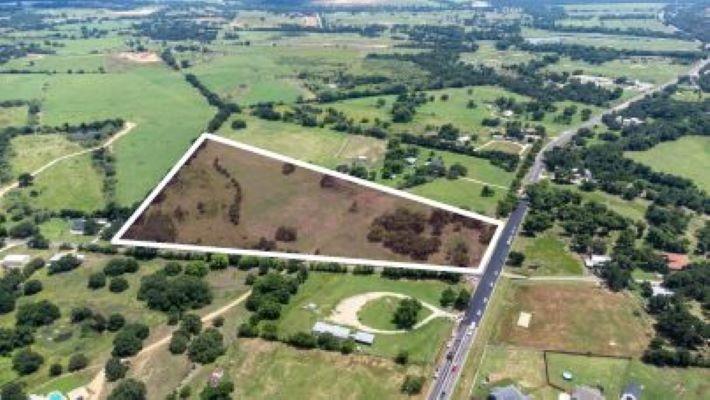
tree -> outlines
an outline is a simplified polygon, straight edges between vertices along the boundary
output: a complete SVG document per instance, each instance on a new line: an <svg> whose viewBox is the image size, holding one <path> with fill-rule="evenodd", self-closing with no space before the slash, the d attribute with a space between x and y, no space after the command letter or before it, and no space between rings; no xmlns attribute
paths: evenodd
<svg viewBox="0 0 710 400"><path fill-rule="evenodd" d="M119 293L124 291L128 289L129 285L128 281L124 278L119 276L120 277L115 277L110 279L109 286L109 290L114 293Z"/></svg>
<svg viewBox="0 0 710 400"><path fill-rule="evenodd" d="M169 262L164 266L163 270L167 276L174 276L178 275L182 273L183 269L182 265L176 262Z"/></svg>
<svg viewBox="0 0 710 400"><path fill-rule="evenodd" d="M113 341L114 347L112 355L116 357L127 357L137 354L142 348L142 341L148 336L149 332L148 327L141 324L133 323L125 326L118 332Z"/></svg>
<svg viewBox="0 0 710 400"><path fill-rule="evenodd" d="M207 385L200 394L200 400L231 400L232 398L231 394L234 390L234 384L226 379L222 379L216 386Z"/></svg>
<svg viewBox="0 0 710 400"><path fill-rule="evenodd" d="M68 254L63 256L58 260L51 263L48 268L48 274L53 274L71 271L78 267L82 262L74 254Z"/></svg>
<svg viewBox="0 0 710 400"><path fill-rule="evenodd" d="M55 363L51 365L49 371L49 375L53 377L61 375L63 371L63 369L62 365L58 363Z"/></svg>
<svg viewBox="0 0 710 400"><path fill-rule="evenodd" d="M421 392L424 382L424 378L420 376L407 375L403 384L402 383L401 392L411 396L418 394Z"/></svg>
<svg viewBox="0 0 710 400"><path fill-rule="evenodd" d="M516 267L518 267L522 265L525 259L525 255L521 252L515 251L511 251L508 256L508 265Z"/></svg>
<svg viewBox="0 0 710 400"><path fill-rule="evenodd" d="M85 368L88 364L88 358L83 354L79 353L71 356L68 363L68 371L72 372L80 370Z"/></svg>
<svg viewBox="0 0 710 400"><path fill-rule="evenodd" d="M496 194L495 193L494 190L489 187L491 186L485 185L484 185L481 191L481 197L491 197Z"/></svg>
<svg viewBox="0 0 710 400"><path fill-rule="evenodd" d="M118 384L109 395L107 399L110 400L144 400L147 398L146 394L147 392L145 384L132 378L127 378L118 383Z"/></svg>
<svg viewBox="0 0 710 400"><path fill-rule="evenodd" d="M209 273L209 269L207 265L206 265L204 261L197 260L189 263L186 267L184 273L191 276L200 277L200 278L205 276Z"/></svg>
<svg viewBox="0 0 710 400"><path fill-rule="evenodd" d="M11 382L4 385L0 391L0 398L4 400L27 400L28 397L24 390L23 386L19 383Z"/></svg>
<svg viewBox="0 0 710 400"><path fill-rule="evenodd" d="M21 375L25 375L30 374L38 370L43 363L45 359L39 354L34 352L29 349L22 349L17 352L13 358L12 363L12 367L17 373Z"/></svg>
<svg viewBox="0 0 710 400"><path fill-rule="evenodd" d="M225 349L223 343L223 336L216 328L207 328L199 335L193 339L188 348L188 356L191 361L203 364L207 364L215 361L217 357L225 353Z"/></svg>
<svg viewBox="0 0 710 400"><path fill-rule="evenodd" d="M409 360L409 351L405 350L400 350L395 357L395 361L397 364L404 365L408 364Z"/></svg>
<svg viewBox="0 0 710 400"><path fill-rule="evenodd" d="M190 340L188 335L182 331L177 331L172 334L171 340L169 344L169 349L172 354L183 354L187 350L188 344Z"/></svg>
<svg viewBox="0 0 710 400"><path fill-rule="evenodd" d="M114 382L125 377L125 375L129 368L122 363L121 359L116 357L112 357L106 362L105 367L105 373L106 379L110 382Z"/></svg>
<svg viewBox="0 0 710 400"><path fill-rule="evenodd" d="M467 308L471 295L469 291L464 288L461 288L457 296L454 306L457 310L464 310Z"/></svg>
<svg viewBox="0 0 710 400"><path fill-rule="evenodd" d="M59 309L57 306L47 300L42 300L35 303L27 303L20 306L17 311L16 316L16 325L24 325L32 327L37 327L51 324L61 316Z"/></svg>
<svg viewBox="0 0 710 400"><path fill-rule="evenodd" d="M122 315L118 313L114 313L109 316L107 324L107 329L112 332L118 331L120 329L125 325L125 319Z"/></svg>
<svg viewBox="0 0 710 400"><path fill-rule="evenodd" d="M192 314L185 314L182 318L180 325L180 330L184 331L189 335L195 335L199 334L202 329L202 322L199 316Z"/></svg>
<svg viewBox="0 0 710 400"><path fill-rule="evenodd" d="M442 292L440 299L440 305L443 307L448 307L452 305L456 299L456 293L452 288L451 286L447 286Z"/></svg>
<svg viewBox="0 0 710 400"><path fill-rule="evenodd" d="M245 129L247 126L246 122L244 120L240 119L236 119L232 122L231 126L233 130L238 130Z"/></svg>
<svg viewBox="0 0 710 400"><path fill-rule="evenodd" d="M0 314L5 314L10 312L15 309L15 305L16 299L14 293L10 290L0 286Z"/></svg>
<svg viewBox="0 0 710 400"><path fill-rule="evenodd" d="M38 233L39 229L36 225L29 221L23 221L11 227L8 231L8 235L13 238L23 239L28 238Z"/></svg>
<svg viewBox="0 0 710 400"><path fill-rule="evenodd" d="M411 329L416 323L418 319L418 316L422 308L421 304L417 299L411 298L406 298L401 300L394 314L393 319L394 324L400 329Z"/></svg>
<svg viewBox="0 0 710 400"><path fill-rule="evenodd" d="M221 270L226 269L229 265L229 260L226 254L213 254L210 256L209 267L212 270Z"/></svg>
<svg viewBox="0 0 710 400"><path fill-rule="evenodd" d="M30 281L26 281L23 285L23 292L25 296L28 296L33 295L42 291L43 287L42 282L38 280L28 280Z"/></svg>
<svg viewBox="0 0 710 400"><path fill-rule="evenodd" d="M97 273L92 273L89 277L87 286L91 289L97 289L102 288L107 285L106 284L106 275L102 272L95 272Z"/></svg>

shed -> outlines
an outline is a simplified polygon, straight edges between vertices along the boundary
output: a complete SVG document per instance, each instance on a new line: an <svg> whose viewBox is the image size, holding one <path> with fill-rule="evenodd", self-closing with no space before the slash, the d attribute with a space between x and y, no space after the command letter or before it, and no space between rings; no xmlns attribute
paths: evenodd
<svg viewBox="0 0 710 400"><path fill-rule="evenodd" d="M21 268L25 266L30 260L30 256L21 254L11 254L4 257L2 261L2 266L7 269L12 269Z"/></svg>
<svg viewBox="0 0 710 400"><path fill-rule="evenodd" d="M335 337L341 339L348 339L350 336L350 329L340 326L318 321L314 325L311 332L317 335L328 333L331 334Z"/></svg>
<svg viewBox="0 0 710 400"><path fill-rule="evenodd" d="M76 235L83 235L85 230L86 220L87 219L81 218L70 219L70 233Z"/></svg>
<svg viewBox="0 0 710 400"><path fill-rule="evenodd" d="M634 382L629 382L624 388L620 397L621 400L638 400L641 398L641 394L643 389L640 385Z"/></svg>
<svg viewBox="0 0 710 400"><path fill-rule="evenodd" d="M530 398L523 394L515 385L509 385L504 387L496 387L492 389L489 398L496 400L527 400Z"/></svg>
<svg viewBox="0 0 710 400"><path fill-rule="evenodd" d="M590 268L595 267L602 264L607 263L611 261L611 257L604 255L592 255L589 257L584 257L584 263L586 267Z"/></svg>
<svg viewBox="0 0 710 400"><path fill-rule="evenodd" d="M351 335L352 339L359 343L370 345L374 343L375 336L373 334L365 332L359 331L358 331Z"/></svg>
<svg viewBox="0 0 710 400"><path fill-rule="evenodd" d="M571 396L572 400L605 400L605 399L600 390L592 387L586 386L577 386L573 391Z"/></svg>

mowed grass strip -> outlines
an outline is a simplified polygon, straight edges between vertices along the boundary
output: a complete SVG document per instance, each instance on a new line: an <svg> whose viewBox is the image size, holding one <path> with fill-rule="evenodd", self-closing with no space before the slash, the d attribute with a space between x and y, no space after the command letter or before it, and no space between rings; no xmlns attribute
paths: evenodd
<svg viewBox="0 0 710 400"><path fill-rule="evenodd" d="M644 164L659 172L664 172L692 179L703 190L710 191L710 174L708 170L710 166L710 137L702 136L684 136L674 141L670 141L659 144L648 150L639 152L626 152L625 156L629 157L636 161Z"/></svg>
<svg viewBox="0 0 710 400"><path fill-rule="evenodd" d="M593 284L574 282L521 282L514 285L509 293L510 305L500 320L493 342L531 347L543 350L553 350L577 352L590 352L594 354L625 356L640 356L646 348L653 334L651 323L636 300L628 294L610 292ZM532 314L531 322L527 328L516 325L521 311Z"/></svg>

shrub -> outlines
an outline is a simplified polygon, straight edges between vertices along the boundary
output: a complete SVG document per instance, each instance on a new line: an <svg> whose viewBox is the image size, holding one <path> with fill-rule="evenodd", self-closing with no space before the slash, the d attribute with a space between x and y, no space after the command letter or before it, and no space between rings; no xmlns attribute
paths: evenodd
<svg viewBox="0 0 710 400"><path fill-rule="evenodd" d="M107 325L107 329L112 332L114 332L120 330L125 324L125 319L122 315L118 313L114 313L109 316Z"/></svg>
<svg viewBox="0 0 710 400"><path fill-rule="evenodd" d="M227 255L221 254L213 254L210 256L209 267L212 270L221 270L226 269L229 265L229 260Z"/></svg>
<svg viewBox="0 0 710 400"><path fill-rule="evenodd" d="M21 383L10 382L4 385L0 391L0 398L7 400L27 400L27 396Z"/></svg>
<svg viewBox="0 0 710 400"><path fill-rule="evenodd" d="M307 349L311 349L316 347L317 343L317 338L313 334L306 332L297 332L289 337L288 343L298 348Z"/></svg>
<svg viewBox="0 0 710 400"><path fill-rule="evenodd" d="M422 389L424 382L424 378L420 376L407 375L403 384L401 388L401 392L410 395L415 395L420 393Z"/></svg>
<svg viewBox="0 0 710 400"><path fill-rule="evenodd" d="M48 274L54 274L58 273L67 272L75 269L81 264L81 260L80 260L75 256L71 254L68 254L63 256L58 260L51 263L48 268Z"/></svg>
<svg viewBox="0 0 710 400"><path fill-rule="evenodd" d="M121 381L112 391L106 400L145 400L147 391L145 384L132 378L128 378Z"/></svg>
<svg viewBox="0 0 710 400"><path fill-rule="evenodd" d="M216 316L212 321L212 325L215 327L222 327L225 321L224 317L220 316Z"/></svg>
<svg viewBox="0 0 710 400"><path fill-rule="evenodd" d="M201 278L207 275L209 271L209 269L203 261L197 260L189 263L186 267L184 273L187 275L193 276Z"/></svg>
<svg viewBox="0 0 710 400"><path fill-rule="evenodd" d="M32 351L28 349L22 349L16 353L12 360L12 368L20 375L25 375L30 374L38 370L43 363L44 359L41 355Z"/></svg>
<svg viewBox="0 0 710 400"><path fill-rule="evenodd" d="M274 341L278 340L278 327L275 323L271 322L267 322L262 325L260 334L261 338L266 339L264 340Z"/></svg>
<svg viewBox="0 0 710 400"><path fill-rule="evenodd" d="M185 314L182 318L180 325L180 330L184 331L189 335L195 335L199 334L202 329L202 322L199 316L192 314Z"/></svg>
<svg viewBox="0 0 710 400"><path fill-rule="evenodd" d="M440 298L439 302L442 307L448 307L452 305L455 301L457 296L455 291L449 286L447 286L443 291Z"/></svg>
<svg viewBox="0 0 710 400"><path fill-rule="evenodd" d="M61 316L59 309L57 306L47 300L42 300L35 303L27 303L20 306L17 311L16 316L16 325L24 325L32 327L38 327L44 325L49 325Z"/></svg>
<svg viewBox="0 0 710 400"><path fill-rule="evenodd" d="M169 344L169 349L172 354L183 354L187 349L189 341L188 335L182 331L177 331L172 334L171 340Z"/></svg>
<svg viewBox="0 0 710 400"><path fill-rule="evenodd" d="M258 329L256 325L250 324L245 322L239 325L237 332L238 337L252 338L258 336Z"/></svg>
<svg viewBox="0 0 710 400"><path fill-rule="evenodd" d="M116 357L112 357L106 362L105 367L105 374L106 378L109 382L113 382L123 378L128 370L128 366L124 365L121 361L121 359Z"/></svg>
<svg viewBox="0 0 710 400"><path fill-rule="evenodd" d="M406 350L400 350L397 354L395 358L395 362L399 364L404 365L408 364L409 358L409 352Z"/></svg>
<svg viewBox="0 0 710 400"><path fill-rule="evenodd" d="M137 271L139 267L138 262L132 258L125 257L121 258L115 258L108 261L104 267L103 272L108 276L117 276L121 275L125 273L133 273Z"/></svg>
<svg viewBox="0 0 710 400"><path fill-rule="evenodd" d="M87 307L76 307L71 310L70 315L70 319L72 323L77 323L82 321L92 316L93 315L93 311Z"/></svg>
<svg viewBox="0 0 710 400"><path fill-rule="evenodd" d="M102 272L95 272L97 273L92 273L89 277L87 286L91 289L97 289L102 288L107 285L106 284L106 275Z"/></svg>
<svg viewBox="0 0 710 400"><path fill-rule="evenodd" d="M49 370L49 374L51 377L55 377L61 375L63 371L63 368L61 364L55 363L51 365Z"/></svg>
<svg viewBox="0 0 710 400"><path fill-rule="evenodd" d="M128 282L125 278L121 277L115 277L110 280L109 285L109 289L111 292L118 293L125 291L129 287L129 283Z"/></svg>
<svg viewBox="0 0 710 400"><path fill-rule="evenodd" d="M43 287L41 281L37 280L30 280L26 282L25 282L23 286L23 292L25 296L28 296L33 295L42 291Z"/></svg>
<svg viewBox="0 0 710 400"><path fill-rule="evenodd" d="M296 228L283 226L277 228L275 235L275 240L285 242L294 242L297 238L297 233Z"/></svg>
<svg viewBox="0 0 710 400"><path fill-rule="evenodd" d="M68 371L72 372L80 370L85 368L88 364L88 358L84 354L78 353L80 354L75 354L70 357L68 364Z"/></svg>
<svg viewBox="0 0 710 400"><path fill-rule="evenodd" d="M246 122L244 120L240 119L235 119L231 124L231 128L234 130L238 130L245 129L247 126Z"/></svg>
<svg viewBox="0 0 710 400"><path fill-rule="evenodd" d="M164 266L163 270L167 276L174 276L178 275L182 273L183 269L182 265L176 262L169 262Z"/></svg>
<svg viewBox="0 0 710 400"><path fill-rule="evenodd" d="M199 335L193 339L188 348L188 356L191 361L203 364L213 363L220 355L224 354L225 350L223 343L223 336L219 331L213 328L207 328Z"/></svg>

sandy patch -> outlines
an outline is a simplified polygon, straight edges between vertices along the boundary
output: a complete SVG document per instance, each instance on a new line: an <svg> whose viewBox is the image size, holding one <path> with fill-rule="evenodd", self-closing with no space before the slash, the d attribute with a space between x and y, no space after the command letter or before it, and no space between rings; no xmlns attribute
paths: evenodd
<svg viewBox="0 0 710 400"><path fill-rule="evenodd" d="M156 63L161 61L160 57L156 53L150 52L121 52L116 56L120 59L129 61L137 63Z"/></svg>
<svg viewBox="0 0 710 400"><path fill-rule="evenodd" d="M385 330L375 329L365 325L360 322L358 316L359 311L369 302L384 297L406 298L411 297L399 293L389 292L369 292L344 299L337 305L327 320L338 324L350 326L362 331L377 334L388 334L386 335L405 333L405 330ZM433 319L441 317L454 319L456 315L443 310L426 302L421 302L423 306L432 312L429 316L415 325L412 329L416 329L427 324Z"/></svg>
<svg viewBox="0 0 710 400"><path fill-rule="evenodd" d="M520 312L519 317L517 322L517 326L525 328L528 328L531 320L532 315L530 313L524 312Z"/></svg>

